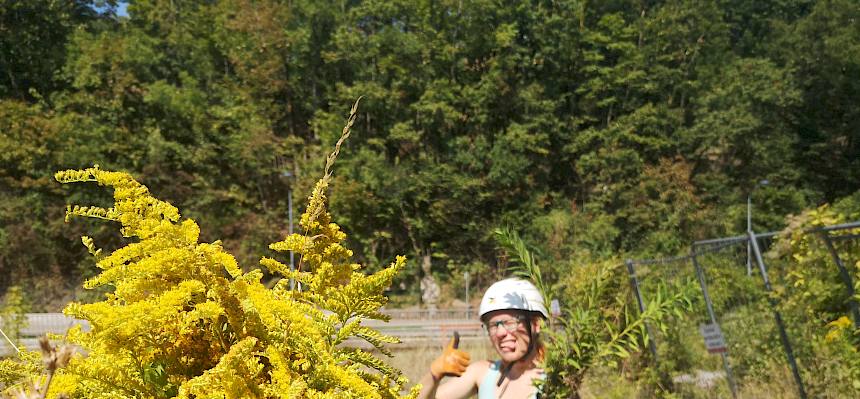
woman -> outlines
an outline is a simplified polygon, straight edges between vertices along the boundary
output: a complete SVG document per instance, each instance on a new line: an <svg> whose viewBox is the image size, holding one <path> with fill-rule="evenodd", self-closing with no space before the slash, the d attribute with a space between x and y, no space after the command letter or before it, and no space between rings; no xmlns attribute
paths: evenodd
<svg viewBox="0 0 860 399"><path fill-rule="evenodd" d="M532 381L543 378L543 371L537 365L542 360L544 349L539 339L541 323L548 315L542 296L533 284L524 280L513 278L497 282L490 286L482 298L479 313L492 345L500 357L498 361L483 360L469 364L469 354L454 348L454 339L430 366L430 372L421 379L422 388L418 399L439 398L465 399L477 393L479 399L520 399L536 397L537 390ZM446 376L455 377L440 386L440 380Z"/></svg>

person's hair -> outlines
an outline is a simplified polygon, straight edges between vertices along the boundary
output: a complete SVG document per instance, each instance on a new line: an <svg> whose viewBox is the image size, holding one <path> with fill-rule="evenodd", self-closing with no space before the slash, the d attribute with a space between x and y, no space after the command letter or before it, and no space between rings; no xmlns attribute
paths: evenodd
<svg viewBox="0 0 860 399"><path fill-rule="evenodd" d="M546 347L542 340L540 338L539 334L534 338L538 341L536 343L536 347L535 351L536 351L535 361L539 363L543 361L545 357L546 351Z"/></svg>
<svg viewBox="0 0 860 399"><path fill-rule="evenodd" d="M545 356L546 348L541 338L541 334L532 332L530 335L530 339L534 340L533 344L529 343L534 346L534 350L536 354L535 359L538 362L542 362ZM544 319L543 315L538 312L527 312L526 316L529 323L531 324L532 318L540 319ZM529 328L532 329L531 325Z"/></svg>
<svg viewBox="0 0 860 399"><path fill-rule="evenodd" d="M539 312L535 311L530 311L519 309L498 309L487 313L480 316L480 321L485 324L489 318L489 315L493 314L497 312L502 312L507 311L514 312L525 317L526 319L530 320L535 317L541 319L545 319L543 315Z"/></svg>

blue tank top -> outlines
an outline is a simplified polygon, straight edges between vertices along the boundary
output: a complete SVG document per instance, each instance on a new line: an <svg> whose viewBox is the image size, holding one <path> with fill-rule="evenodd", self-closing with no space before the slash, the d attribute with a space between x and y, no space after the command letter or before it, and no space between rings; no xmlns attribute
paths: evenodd
<svg viewBox="0 0 860 399"><path fill-rule="evenodd" d="M501 360L492 362L487 372L478 389L478 399L496 399L495 397L496 385L501 375ZM534 399L537 395L537 391L528 398L529 399ZM545 374L541 373L539 378L543 379Z"/></svg>

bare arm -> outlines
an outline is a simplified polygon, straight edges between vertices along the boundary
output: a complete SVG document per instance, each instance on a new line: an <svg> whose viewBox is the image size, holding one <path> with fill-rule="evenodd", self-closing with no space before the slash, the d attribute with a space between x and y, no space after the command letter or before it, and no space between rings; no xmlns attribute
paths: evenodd
<svg viewBox="0 0 860 399"><path fill-rule="evenodd" d="M465 399L470 397L477 392L478 385L488 368L490 362L484 361L480 361L471 364L461 376L449 378L445 383L440 385L440 381L433 377L432 373L428 373L420 380L422 387L417 399Z"/></svg>
<svg viewBox="0 0 860 399"><path fill-rule="evenodd" d="M422 387L416 399L436 399L436 392L439 385L439 381L429 371L426 375L421 378L419 382Z"/></svg>

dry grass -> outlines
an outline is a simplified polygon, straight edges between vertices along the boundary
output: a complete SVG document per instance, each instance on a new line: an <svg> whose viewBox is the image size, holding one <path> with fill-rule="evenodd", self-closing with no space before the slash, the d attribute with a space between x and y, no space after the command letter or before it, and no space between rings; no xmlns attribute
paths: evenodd
<svg viewBox="0 0 860 399"><path fill-rule="evenodd" d="M604 398L617 399L651 397L647 392L652 392L648 387L642 386L643 382L629 380L619 373L603 368L599 368L592 371L586 378L581 392L583 399ZM739 387L738 398L747 399L763 399L778 398L793 399L799 397L793 377L788 367L780 365L771 368L770 373L771 378L767 381L743 381ZM684 384L676 385L674 394L663 393L666 398L712 399L725 398L731 398L731 394L725 380L721 379L713 386L708 388ZM840 397L827 394L821 397L834 398Z"/></svg>
<svg viewBox="0 0 860 399"><path fill-rule="evenodd" d="M789 399L800 398L795 381L790 369L784 365L770 367L770 374L773 378L769 381L759 381L751 384L747 384L740 386L738 396L745 399L748 398L782 398ZM824 397L837 397L824 394Z"/></svg>
<svg viewBox="0 0 860 399"><path fill-rule="evenodd" d="M423 346L415 346L399 348L395 345L391 346L393 357L386 359L388 363L402 371L409 380L412 385L416 384L429 370L429 366L434 359L441 354L444 347L448 341L442 339L438 342L429 342ZM484 339L479 341L473 340L463 340L459 348L470 354L472 360L491 359L497 358L495 352L490 345L488 340Z"/></svg>

